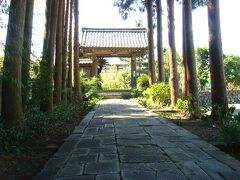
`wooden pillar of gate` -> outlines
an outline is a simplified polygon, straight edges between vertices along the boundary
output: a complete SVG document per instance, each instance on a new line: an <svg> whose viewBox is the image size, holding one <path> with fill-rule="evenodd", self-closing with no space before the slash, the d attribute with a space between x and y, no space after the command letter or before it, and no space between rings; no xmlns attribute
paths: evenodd
<svg viewBox="0 0 240 180"><path fill-rule="evenodd" d="M95 78L98 74L97 71L98 65L98 61L96 57L91 59L93 60L92 68L92 74L91 72L93 78L95 75Z"/></svg>
<svg viewBox="0 0 240 180"><path fill-rule="evenodd" d="M132 55L131 60L131 88L136 88L137 84L137 79L136 64L136 56L134 55Z"/></svg>

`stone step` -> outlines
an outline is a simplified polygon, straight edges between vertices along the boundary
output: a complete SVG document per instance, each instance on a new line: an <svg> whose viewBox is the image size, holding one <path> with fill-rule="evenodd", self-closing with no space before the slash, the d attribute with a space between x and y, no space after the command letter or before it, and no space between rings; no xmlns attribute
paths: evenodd
<svg viewBox="0 0 240 180"><path fill-rule="evenodd" d="M99 95L103 97L103 99L129 99L131 95L131 91L129 90L101 90L100 92L99 90Z"/></svg>

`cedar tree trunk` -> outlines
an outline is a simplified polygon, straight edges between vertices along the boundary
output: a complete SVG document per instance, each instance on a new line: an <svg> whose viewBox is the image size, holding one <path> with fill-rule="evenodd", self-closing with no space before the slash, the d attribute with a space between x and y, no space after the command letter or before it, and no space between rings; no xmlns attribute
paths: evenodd
<svg viewBox="0 0 240 180"><path fill-rule="evenodd" d="M170 79L171 103L172 106L175 106L178 98L178 87L179 89L178 82L177 65L176 56L175 37L174 17L174 0L167 0L168 16L168 34L170 51L169 56L170 75Z"/></svg>
<svg viewBox="0 0 240 180"><path fill-rule="evenodd" d="M150 85L154 84L156 80L155 73L155 67L154 52L154 48L153 31L153 20L152 18L153 14L152 5L153 7L152 0L146 0L147 13L148 29L148 54L149 58L148 65L149 83Z"/></svg>
<svg viewBox="0 0 240 180"><path fill-rule="evenodd" d="M64 33L63 38L64 36L63 45L63 53L62 70L62 101L66 102L67 100L66 84L67 72L67 47L68 47L67 45L68 41L67 43L68 37L68 28L69 12L69 4L70 0L67 0L66 3L65 19L64 22Z"/></svg>
<svg viewBox="0 0 240 180"><path fill-rule="evenodd" d="M73 61L72 57L73 51L72 41L73 35L73 0L70 0L70 10L69 17L70 15L69 30L69 35L68 52L69 50L68 59L68 76L67 78L68 100L69 101L71 102L72 100L72 96L73 80Z"/></svg>
<svg viewBox="0 0 240 180"><path fill-rule="evenodd" d="M44 42L43 57L41 62L40 73L40 90L41 96L40 100L41 102L40 107L41 111L46 112L51 112L53 108L53 67L56 37L57 21L58 13L59 1L57 0L47 0L46 13L46 25L45 29Z"/></svg>
<svg viewBox="0 0 240 180"><path fill-rule="evenodd" d="M77 102L82 99L81 95L80 82L79 65L79 19L78 0L74 0L74 18L75 22L74 31L74 97L76 102Z"/></svg>
<svg viewBox="0 0 240 180"><path fill-rule="evenodd" d="M187 93L187 67L186 62L187 64L186 48L186 31L185 14L185 7L184 0L183 0L182 5L182 44L183 42L182 47L182 59L183 57L182 66L182 97L183 99L187 99L188 94Z"/></svg>
<svg viewBox="0 0 240 180"><path fill-rule="evenodd" d="M210 63L211 85L212 107L212 116L216 119L220 119L219 115L216 114L217 109L216 106L223 108L223 111L226 112L228 108L228 104L226 88L225 79L225 75L223 63L223 58L222 45L221 34L219 4L219 0L208 0L208 15L209 37L209 49Z"/></svg>
<svg viewBox="0 0 240 180"><path fill-rule="evenodd" d="M22 102L23 110L25 113L27 106L27 105L29 98L29 93L30 85L29 87L30 71L30 62L31 52L32 34L33 15L34 4L34 0L26 0L26 11L25 16L24 35L23 45L22 60Z"/></svg>
<svg viewBox="0 0 240 180"><path fill-rule="evenodd" d="M198 92L197 81L196 70L195 55L193 39L192 20L192 0L184 0L185 8L184 7L185 13L185 30L186 52L186 62L187 71L186 69L187 75L187 87L188 93L187 93L190 98L190 104L191 108L196 109L198 106Z"/></svg>
<svg viewBox="0 0 240 180"><path fill-rule="evenodd" d="M162 9L161 0L156 0L157 10L157 44L158 60L158 76L159 82L163 82L165 81L164 72L164 62L163 53L162 36Z"/></svg>
<svg viewBox="0 0 240 180"><path fill-rule="evenodd" d="M59 1L58 13L57 24L56 45L56 53L55 64L54 83L54 101L55 103L59 103L61 102L62 88L62 68L63 50L63 28L64 8L63 0Z"/></svg>
<svg viewBox="0 0 240 180"><path fill-rule="evenodd" d="M3 69L2 92L2 116L4 124L8 127L18 126L22 126L23 114L22 109L21 78L22 53L23 44L24 28L26 2L27 0L12 0L10 4L8 25L6 41L4 61Z"/></svg>

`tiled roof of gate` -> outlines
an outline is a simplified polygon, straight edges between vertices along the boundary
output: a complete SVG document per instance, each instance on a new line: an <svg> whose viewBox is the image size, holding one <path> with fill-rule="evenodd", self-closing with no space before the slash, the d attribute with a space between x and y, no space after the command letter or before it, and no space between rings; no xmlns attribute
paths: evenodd
<svg viewBox="0 0 240 180"><path fill-rule="evenodd" d="M147 30L144 28L134 28L128 29L104 28L98 29L100 28L84 28L82 29L83 33L82 36L81 47L90 48L142 48L147 48L148 44L147 35Z"/></svg>

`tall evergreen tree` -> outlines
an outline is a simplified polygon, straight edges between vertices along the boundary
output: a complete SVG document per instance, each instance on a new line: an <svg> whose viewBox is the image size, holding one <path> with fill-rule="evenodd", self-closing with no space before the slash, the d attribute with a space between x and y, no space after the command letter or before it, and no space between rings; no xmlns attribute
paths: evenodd
<svg viewBox="0 0 240 180"><path fill-rule="evenodd" d="M146 0L147 17L148 27L148 59L148 65L149 83L150 85L154 84L156 82L155 67L154 49L153 31L153 18L152 20L153 14L153 5L152 0Z"/></svg>
<svg viewBox="0 0 240 180"><path fill-rule="evenodd" d="M69 34L68 51L69 51L68 56L68 71L67 80L68 98L67 96L68 100L68 101L72 101L72 96L73 80L73 56L72 58L73 52L73 47L72 43L73 33L73 0L70 0L70 10L69 17L70 15L69 30Z"/></svg>
<svg viewBox="0 0 240 180"><path fill-rule="evenodd" d="M185 30L184 39L183 41L185 42L184 47L185 48L184 51L186 60L186 68L187 90L187 94L190 98L190 102L191 108L196 109L198 106L198 94L197 79L196 72L195 53L193 39L192 20L192 0L183 0L184 12L184 24ZM192 114L193 116L196 114Z"/></svg>
<svg viewBox="0 0 240 180"><path fill-rule="evenodd" d="M183 99L187 99L188 94L187 91L187 61L186 57L187 59L186 52L186 31L185 14L185 5L182 1L182 60L183 58L182 63L182 97ZM183 1L185 0L181 0Z"/></svg>
<svg viewBox="0 0 240 180"><path fill-rule="evenodd" d="M62 90L62 70L63 52L63 28L64 10L64 1L60 0L62 1L59 1L58 13L57 24L56 44L55 68L53 69L55 70L54 75L54 101L55 103L59 103L61 102Z"/></svg>
<svg viewBox="0 0 240 180"><path fill-rule="evenodd" d="M53 108L53 67L54 57L55 47L56 37L57 21L58 13L59 1L57 0L47 0L46 3L46 17L45 32L44 36L43 55L42 60L40 66L40 94L41 92L40 98L41 102L40 107L41 111L46 112L51 112Z"/></svg>
<svg viewBox="0 0 240 180"><path fill-rule="evenodd" d="M8 25L6 41L4 61L3 69L2 92L2 114L3 120L5 125L9 127L16 126L21 126L23 117L22 107L22 103L21 84L22 86L21 77L22 54L24 31L25 12L26 4L26 0L12 0L10 4Z"/></svg>
<svg viewBox="0 0 240 180"><path fill-rule="evenodd" d="M79 9L78 0L74 0L74 18L75 22L74 31L74 96L76 101L78 101L82 99L81 94L80 84L79 63Z"/></svg>
<svg viewBox="0 0 240 180"><path fill-rule="evenodd" d="M170 77L169 82L170 80L171 98L171 105L174 106L175 106L178 98L178 92L179 90L177 68L176 53L175 40L175 36L174 17L174 0L167 0L168 18L168 35L170 52L169 53L169 61L170 73Z"/></svg>
<svg viewBox="0 0 240 180"><path fill-rule="evenodd" d="M218 119L220 119L218 112L218 107L224 108L223 109L223 111L226 112L228 108L228 104L226 88L225 79L225 75L223 63L223 59L222 44L221 36L220 17L219 0L208 0L208 15L209 37L209 47L210 65L211 85L212 107L212 114L213 118Z"/></svg>
<svg viewBox="0 0 240 180"><path fill-rule="evenodd" d="M26 111L28 101L29 97L29 92L30 88L29 84L30 74L30 61L31 53L32 35L32 30L33 18L34 4L34 0L26 0L26 11L25 16L24 35L23 45L22 60L22 101L23 111Z"/></svg>
<svg viewBox="0 0 240 180"><path fill-rule="evenodd" d="M164 72L164 64L163 53L162 36L162 5L161 0L156 0L157 16L157 44L158 60L158 78L160 82L164 82L165 81Z"/></svg>
<svg viewBox="0 0 240 180"><path fill-rule="evenodd" d="M67 0L66 3L65 17L64 24L64 33L63 38L64 36L63 43L63 53L62 70L62 101L65 102L67 101L67 94L66 90L67 86L66 87L67 81L67 56L68 52L67 54L68 44L68 27L69 21L68 23L69 19L69 9L70 5L69 7L70 0Z"/></svg>

